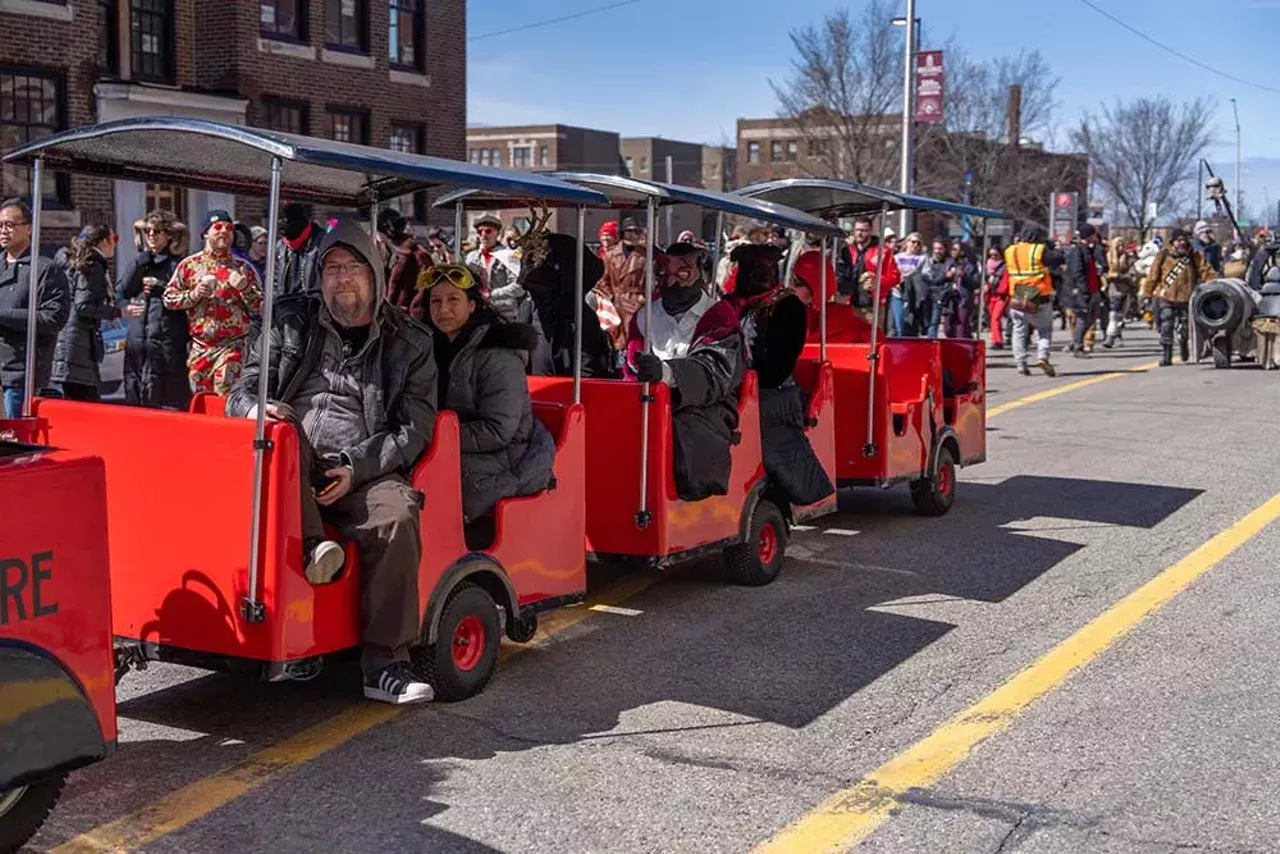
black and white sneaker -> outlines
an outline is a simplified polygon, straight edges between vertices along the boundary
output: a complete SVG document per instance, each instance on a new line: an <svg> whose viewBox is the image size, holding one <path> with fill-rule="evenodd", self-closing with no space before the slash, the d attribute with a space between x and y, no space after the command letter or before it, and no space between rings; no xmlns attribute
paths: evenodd
<svg viewBox="0 0 1280 854"><path fill-rule="evenodd" d="M366 679L363 692L366 698L392 704L403 704L427 702L433 700L434 694L431 686L417 677L406 662L394 662Z"/></svg>
<svg viewBox="0 0 1280 854"><path fill-rule="evenodd" d="M306 561L305 574L309 582L315 585L330 583L341 573L345 563L345 551L342 545L330 540L313 541L304 545Z"/></svg>

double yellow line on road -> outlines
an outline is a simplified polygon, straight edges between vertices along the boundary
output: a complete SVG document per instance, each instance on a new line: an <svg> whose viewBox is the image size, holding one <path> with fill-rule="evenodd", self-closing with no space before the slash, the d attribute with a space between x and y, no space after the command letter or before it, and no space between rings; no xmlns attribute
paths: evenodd
<svg viewBox="0 0 1280 854"><path fill-rule="evenodd" d="M227 769L195 781L154 802L90 830L52 850L61 854L134 850L182 828L233 801L400 715L405 708L363 702L280 742L258 750ZM622 579L589 599L585 606L555 612L545 618L532 646L567 631L590 616L593 605L616 606L654 584L661 577L656 572ZM988 417L1098 383L1155 367L1153 363L1069 383L1023 397L988 410ZM512 657L531 647L506 647L502 660Z"/></svg>

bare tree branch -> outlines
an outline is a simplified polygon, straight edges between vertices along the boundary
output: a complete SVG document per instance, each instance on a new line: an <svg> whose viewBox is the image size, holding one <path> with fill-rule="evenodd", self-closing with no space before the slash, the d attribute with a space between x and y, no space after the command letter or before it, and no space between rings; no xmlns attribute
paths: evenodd
<svg viewBox="0 0 1280 854"><path fill-rule="evenodd" d="M1100 115L1086 114L1071 139L1090 156L1095 180L1109 199L1138 229L1143 240L1153 224L1149 206L1168 212L1182 209L1193 190L1197 162L1212 141L1211 125L1214 113L1212 102L1203 98L1177 105L1164 95L1102 106Z"/></svg>

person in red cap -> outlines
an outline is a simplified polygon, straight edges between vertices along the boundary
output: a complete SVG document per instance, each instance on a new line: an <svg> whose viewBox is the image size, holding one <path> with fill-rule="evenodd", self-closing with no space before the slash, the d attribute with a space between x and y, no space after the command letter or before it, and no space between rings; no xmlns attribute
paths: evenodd
<svg viewBox="0 0 1280 854"><path fill-rule="evenodd" d="M163 293L163 303L166 309L187 311L191 339L187 361L190 388L194 392L212 392L225 397L240 374L243 354L253 317L262 309L263 288L252 264L231 254L233 220L225 210L211 210L206 217L202 234L206 244L200 252L184 259L178 264Z"/></svg>
<svg viewBox="0 0 1280 854"><path fill-rule="evenodd" d="M610 221L605 222L601 225L598 231L598 237L601 245L597 251L597 255L603 260L608 251L617 244L619 235L617 221Z"/></svg>

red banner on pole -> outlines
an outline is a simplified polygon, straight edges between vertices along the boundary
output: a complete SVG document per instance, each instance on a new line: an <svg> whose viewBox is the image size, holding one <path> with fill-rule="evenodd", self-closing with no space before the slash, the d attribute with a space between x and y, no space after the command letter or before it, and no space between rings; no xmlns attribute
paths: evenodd
<svg viewBox="0 0 1280 854"><path fill-rule="evenodd" d="M943 122L943 110L944 74L943 51L921 51L916 54L916 87L915 98L916 102L915 121L920 122Z"/></svg>

